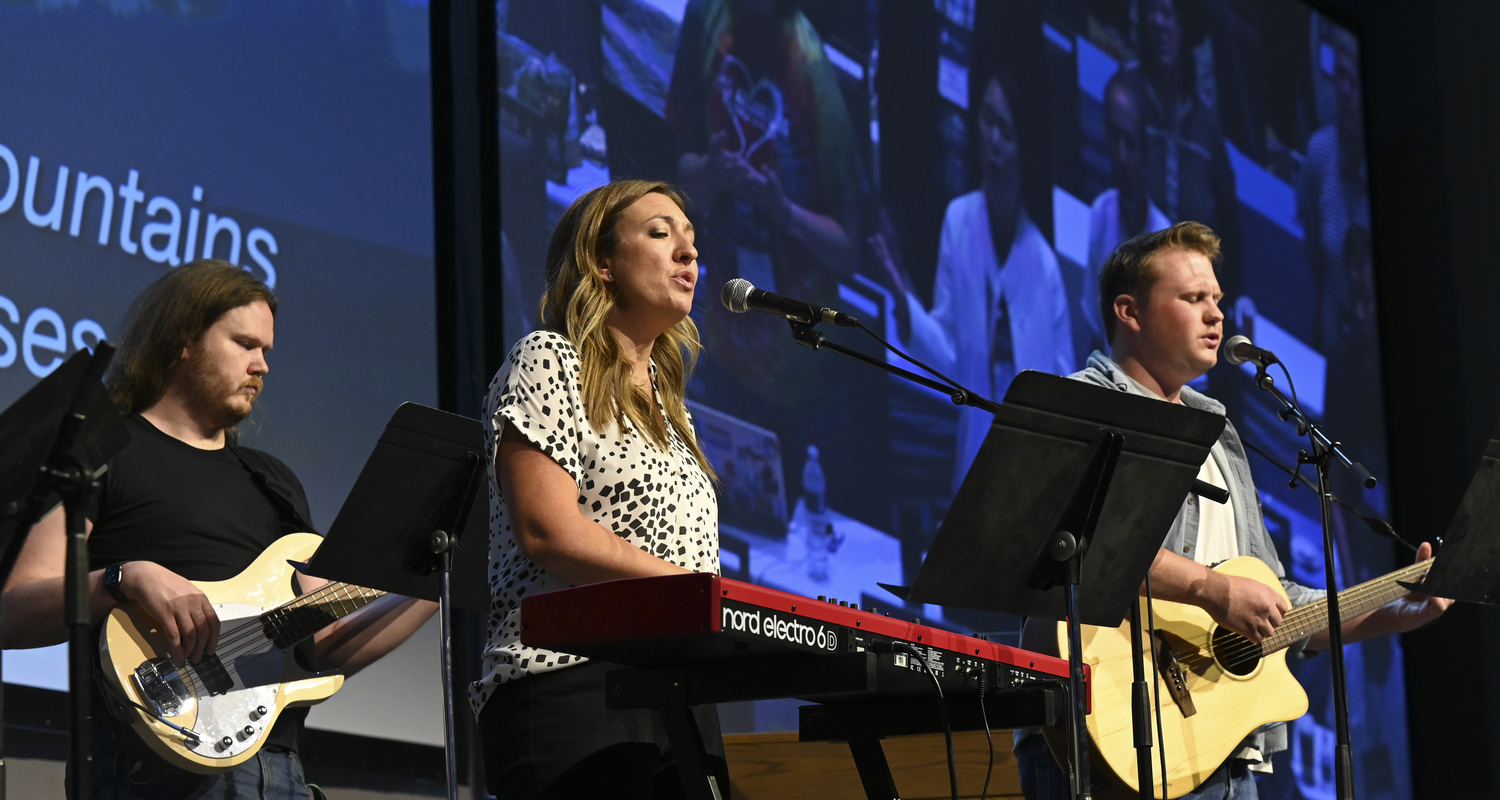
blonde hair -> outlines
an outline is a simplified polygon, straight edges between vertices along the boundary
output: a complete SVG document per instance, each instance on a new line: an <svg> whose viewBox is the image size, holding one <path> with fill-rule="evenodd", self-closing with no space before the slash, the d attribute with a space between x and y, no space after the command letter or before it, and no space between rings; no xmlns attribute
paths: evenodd
<svg viewBox="0 0 1500 800"><path fill-rule="evenodd" d="M584 411L595 430L608 421L625 431L628 418L649 441L664 450L670 446L669 423L688 447L699 464L711 478L715 475L689 422L684 401L685 387L702 348L696 324L687 316L655 339L651 356L657 371L657 389L667 420L657 413L653 397L634 388L632 364L606 323L617 302L614 288L601 276L601 263L618 245L617 223L624 210L651 192L666 195L682 210L688 205L681 192L667 183L624 179L592 190L576 200L563 214L553 232L546 260L546 288L540 307L542 325L567 337L579 353Z"/></svg>

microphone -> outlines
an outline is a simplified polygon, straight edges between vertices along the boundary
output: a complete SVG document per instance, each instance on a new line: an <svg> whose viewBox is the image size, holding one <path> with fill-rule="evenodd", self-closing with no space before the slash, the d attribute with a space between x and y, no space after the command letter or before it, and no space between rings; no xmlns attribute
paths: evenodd
<svg viewBox="0 0 1500 800"><path fill-rule="evenodd" d="M847 327L855 327L860 324L856 318L835 310L812 305L787 298L755 287L749 281L742 278L733 278L725 284L721 293L721 300L727 309L735 313L754 311L773 314L787 318L812 324L824 322Z"/></svg>
<svg viewBox="0 0 1500 800"><path fill-rule="evenodd" d="M1253 362L1263 367L1280 362L1271 351L1253 345L1248 337L1241 335L1235 335L1226 341L1224 345L1225 358L1232 365L1238 366L1247 362Z"/></svg>

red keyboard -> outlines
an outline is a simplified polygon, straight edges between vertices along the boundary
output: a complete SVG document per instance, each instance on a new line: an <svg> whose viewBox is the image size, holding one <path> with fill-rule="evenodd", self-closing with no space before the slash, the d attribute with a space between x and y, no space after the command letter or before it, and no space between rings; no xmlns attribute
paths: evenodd
<svg viewBox="0 0 1500 800"><path fill-rule="evenodd" d="M871 679L880 694L930 693L932 676L938 678L946 692L961 690L1005 691L1067 682L1069 671L1065 660L832 602L818 600L708 574L698 573L590 584L529 597L522 602L522 643L635 667L669 667L730 662L748 666L764 660L770 670L823 656L874 653L879 674ZM785 696L811 696L793 691Z"/></svg>

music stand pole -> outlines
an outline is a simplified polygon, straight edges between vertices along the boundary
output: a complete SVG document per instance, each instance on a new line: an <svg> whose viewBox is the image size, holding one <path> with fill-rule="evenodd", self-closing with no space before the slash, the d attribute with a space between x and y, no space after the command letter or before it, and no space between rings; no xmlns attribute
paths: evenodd
<svg viewBox="0 0 1500 800"><path fill-rule="evenodd" d="M47 464L42 468L40 484L48 486L63 498L67 542L64 567L65 619L69 632L70 759L68 764L69 794L75 800L92 797L90 766L91 760L90 700L92 687L94 641L92 636L86 508L89 498L99 487L94 475L75 453L75 446L90 418L83 412L90 388L102 392L99 381L111 353L105 352L90 361L72 406L63 417Z"/></svg>
<svg viewBox="0 0 1500 800"><path fill-rule="evenodd" d="M91 737L90 718L94 644L91 628L91 599L85 507L91 494L97 490L98 484L91 473L72 453L73 447L88 418L81 411L75 394L75 405L63 418L49 464L42 469L42 481L63 496L67 542L65 560L65 621L69 631L70 760L68 765L69 795L75 800L92 797L90 766ZM102 362L96 368L102 372Z"/></svg>
<svg viewBox="0 0 1500 800"><path fill-rule="evenodd" d="M469 504L477 489L480 473L480 463L476 454L471 457L469 474L454 484L454 498L458 500L449 510L446 526L449 530L439 529L434 531L429 546L433 553L439 578L440 659L445 716L445 750L449 800L457 800L456 731L454 693L452 685L452 612L451 575L454 555L457 549L458 538L448 530L459 532L463 527Z"/></svg>
<svg viewBox="0 0 1500 800"><path fill-rule="evenodd" d="M440 596L438 613L440 618L440 660L444 698L445 726L445 759L449 800L456 800L457 792L456 737L454 694L452 684L452 641L450 576L451 570L451 548L447 548L438 556L446 561L440 572Z"/></svg>
<svg viewBox="0 0 1500 800"><path fill-rule="evenodd" d="M8 578L28 535L37 522L63 502L67 540L64 565L65 621L69 642L71 761L68 769L69 797L92 796L89 778L89 704L94 646L90 634L90 604L85 509L98 472L129 440L129 434L100 382L115 348L101 341L91 351L79 350L0 413L0 534L0 585ZM4 796L4 767L0 759L0 797Z"/></svg>
<svg viewBox="0 0 1500 800"><path fill-rule="evenodd" d="M1142 800L1149 800L1155 796L1153 790L1151 751L1153 740L1149 713L1150 703L1149 692L1144 669L1144 649L1140 603L1132 604L1129 619L1133 654L1132 713L1134 741L1137 757L1138 793Z"/></svg>

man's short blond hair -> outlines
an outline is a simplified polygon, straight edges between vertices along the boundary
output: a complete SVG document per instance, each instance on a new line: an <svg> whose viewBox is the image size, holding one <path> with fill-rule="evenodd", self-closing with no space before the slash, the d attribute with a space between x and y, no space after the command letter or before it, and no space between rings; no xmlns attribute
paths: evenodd
<svg viewBox="0 0 1500 800"><path fill-rule="evenodd" d="M1113 303L1119 295L1129 295L1143 301L1150 293L1160 276L1155 263L1156 254L1169 250L1184 250L1201 254L1216 265L1220 257L1220 239L1207 225L1192 221L1183 221L1162 230L1140 234L1118 245L1100 268L1098 279L1100 306L1107 340L1113 340L1116 320Z"/></svg>

